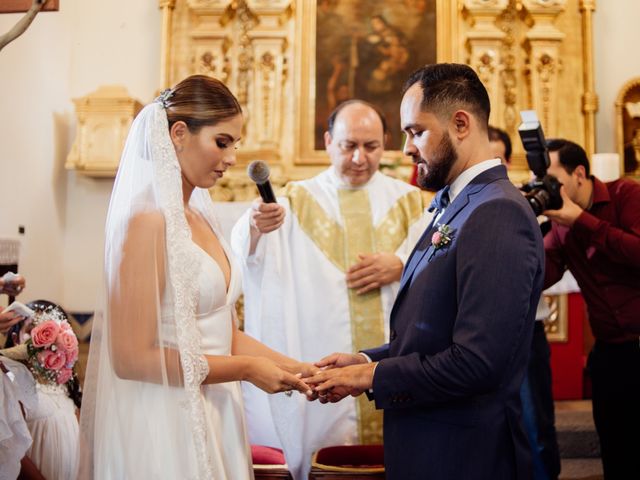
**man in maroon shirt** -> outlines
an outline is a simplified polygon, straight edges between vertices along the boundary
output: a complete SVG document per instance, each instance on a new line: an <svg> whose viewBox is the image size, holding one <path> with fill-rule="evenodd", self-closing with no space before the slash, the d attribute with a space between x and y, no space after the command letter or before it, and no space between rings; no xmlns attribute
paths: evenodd
<svg viewBox="0 0 640 480"><path fill-rule="evenodd" d="M593 391L593 415L600 440L605 479L621 479L640 474L640 184L630 179L622 179L605 183L590 175L588 159L583 149L574 143L564 140L550 140L548 144L551 163L548 173L557 177L563 185L561 192L563 203L562 209L543 212L553 221L552 230L544 237L546 258L545 288L559 280L565 269L569 269L577 280L587 305L590 324L596 341L589 360Z"/></svg>

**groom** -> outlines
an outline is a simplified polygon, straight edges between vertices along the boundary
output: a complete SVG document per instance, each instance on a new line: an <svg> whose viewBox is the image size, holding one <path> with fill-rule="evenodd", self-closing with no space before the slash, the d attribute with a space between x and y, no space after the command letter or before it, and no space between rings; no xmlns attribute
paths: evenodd
<svg viewBox="0 0 640 480"><path fill-rule="evenodd" d="M421 187L439 191L434 202L434 220L417 244L403 272L400 289L390 316L390 343L358 354L333 354L317 364L328 368L305 382L313 384L322 401L337 401L345 396L366 393L378 409L384 409L384 446L387 479L522 479L531 477L529 449L522 425L519 391L528 359L536 307L542 288L544 259L541 234L533 212L519 191L510 183L499 159L492 159L487 130L490 106L487 92L474 71L463 64L435 64L416 71L406 83L401 106L401 123L406 136L405 152L417 164Z"/></svg>

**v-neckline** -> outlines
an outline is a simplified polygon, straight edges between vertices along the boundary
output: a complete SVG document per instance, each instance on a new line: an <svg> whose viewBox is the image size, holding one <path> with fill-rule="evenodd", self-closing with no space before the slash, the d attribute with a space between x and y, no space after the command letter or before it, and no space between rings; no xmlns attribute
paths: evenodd
<svg viewBox="0 0 640 480"><path fill-rule="evenodd" d="M193 210L205 223L208 227L210 232L216 239L219 243L229 267L229 282L227 283L223 268L216 259L193 239L193 231L189 225L189 229L191 237L191 242L205 255L214 263L221 275L226 287L225 294L225 298L228 300L233 279L233 268L231 260L223 242L218 235L216 231L206 217L195 208Z"/></svg>
<svg viewBox="0 0 640 480"><path fill-rule="evenodd" d="M199 244L192 240L192 242L206 257L210 259L220 273L225 284L226 288L225 297L229 298L228 297L230 292L234 274L232 265L230 260L224 247L220 241L220 244L226 259L229 265L229 281L227 284L225 277L224 272L218 261L203 248Z"/></svg>

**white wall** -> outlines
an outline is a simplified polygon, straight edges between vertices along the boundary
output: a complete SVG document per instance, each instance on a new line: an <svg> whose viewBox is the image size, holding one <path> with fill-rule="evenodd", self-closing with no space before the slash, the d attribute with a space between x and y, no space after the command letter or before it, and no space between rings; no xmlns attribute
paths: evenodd
<svg viewBox="0 0 640 480"><path fill-rule="evenodd" d="M599 111L596 118L596 152L615 152L615 101L620 88L629 80L634 77L640 77L640 56L636 50L640 44L640 28L638 28L638 19L640 19L640 0L600 0L595 4L597 8L594 19L595 86L599 99Z"/></svg>
<svg viewBox="0 0 640 480"><path fill-rule="evenodd" d="M0 235L16 235L19 224L26 227L19 270L27 277L27 289L20 299L46 298L59 302L71 310L92 310L99 285L103 227L112 181L88 179L64 170L64 163L75 134L75 113L71 99L83 96L106 84L123 84L132 96L147 103L159 86L160 16L156 1L100 0L61 0L60 12L40 13L27 32L0 52L0 223ZM5 32L20 18L20 14L0 15L0 32Z"/></svg>
<svg viewBox="0 0 640 480"><path fill-rule="evenodd" d="M42 297L60 302L70 310L91 310L99 287L103 227L112 181L88 179L66 171L63 166L75 134L75 114L71 99L83 96L106 84L121 84L128 88L130 94L144 103L148 102L158 87L160 47L160 14L157 0L62 0L60 12L40 14L25 34L0 52L0 235L15 235L19 224L26 227L20 270L27 276L28 288L21 298L28 300ZM600 111L597 116L597 151L614 151L614 101L620 87L631 77L640 76L640 57L633 52L640 43L640 31L636 24L640 14L640 2L635 0L599 1L594 19L596 89L600 99ZM0 15L0 32L5 32L16 22L20 15Z"/></svg>

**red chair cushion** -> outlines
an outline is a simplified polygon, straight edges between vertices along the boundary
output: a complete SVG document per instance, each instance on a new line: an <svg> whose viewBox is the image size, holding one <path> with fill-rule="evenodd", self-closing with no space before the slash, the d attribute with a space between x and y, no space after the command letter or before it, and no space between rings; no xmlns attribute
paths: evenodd
<svg viewBox="0 0 640 480"><path fill-rule="evenodd" d="M384 454L382 445L354 445L350 446L340 446L326 447L318 450L315 459L316 463L325 465L341 467L375 468L384 467Z"/></svg>
<svg viewBox="0 0 640 480"><path fill-rule="evenodd" d="M286 463L282 450L271 447L259 445L251 445L252 460L254 465L285 465Z"/></svg>

